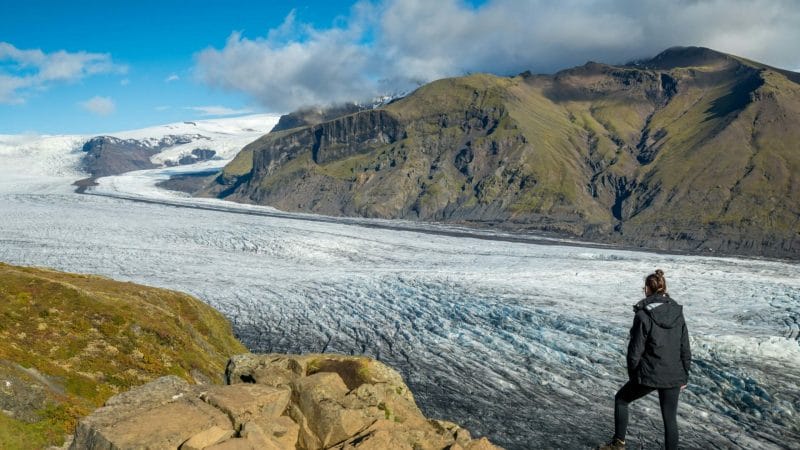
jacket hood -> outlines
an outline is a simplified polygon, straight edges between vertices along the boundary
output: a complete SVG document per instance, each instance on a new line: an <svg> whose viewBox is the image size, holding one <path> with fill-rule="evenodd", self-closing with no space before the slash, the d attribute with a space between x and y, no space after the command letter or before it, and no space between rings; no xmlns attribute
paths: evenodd
<svg viewBox="0 0 800 450"><path fill-rule="evenodd" d="M635 307L636 310L643 310L660 328L672 328L678 325L682 316L682 306L678 304L668 296L662 295L653 295L639 302Z"/></svg>

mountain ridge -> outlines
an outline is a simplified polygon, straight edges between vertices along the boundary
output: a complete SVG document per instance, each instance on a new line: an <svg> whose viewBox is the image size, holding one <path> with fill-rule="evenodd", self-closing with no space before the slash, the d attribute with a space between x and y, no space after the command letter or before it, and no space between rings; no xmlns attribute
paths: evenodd
<svg viewBox="0 0 800 450"><path fill-rule="evenodd" d="M800 114L800 75L708 49L689 47L669 49L649 60L617 66L592 62L554 74L507 77L480 74L434 81L403 98L375 109L340 116L328 121L267 134L245 147L201 193L247 203L266 204L287 210L327 214L438 221L507 229L551 231L585 239L654 248L797 258L800 253L800 194L798 133L791 124Z"/></svg>

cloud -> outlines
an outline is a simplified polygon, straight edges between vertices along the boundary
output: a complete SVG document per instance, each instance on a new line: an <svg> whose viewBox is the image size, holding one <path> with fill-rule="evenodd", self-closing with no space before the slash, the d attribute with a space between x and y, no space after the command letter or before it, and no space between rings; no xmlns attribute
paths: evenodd
<svg viewBox="0 0 800 450"><path fill-rule="evenodd" d="M369 53L358 43L359 33L351 28L337 28L321 31L305 26L294 26L291 14L282 27L272 33L265 39L247 39L237 32L232 33L222 50L208 48L197 55L197 63L201 79L210 84L231 90L244 92L258 100L262 104L276 110L288 110L300 106L321 103L350 101L374 90L373 82L369 79L372 71ZM281 38L293 27L301 41L285 41Z"/></svg>
<svg viewBox="0 0 800 450"><path fill-rule="evenodd" d="M50 53L46 53L39 49L27 50L20 49L7 42L0 42L0 103L12 104L17 103L24 103L26 97L31 91L44 90L57 83L74 82L93 75L108 73L123 73L127 72L127 67L113 62L109 54L81 52L67 52L63 50Z"/></svg>
<svg viewBox="0 0 800 450"><path fill-rule="evenodd" d="M300 22L293 11L282 24L262 37L249 38L233 31L222 48L208 48L196 54L196 72L203 83L246 94L271 111L285 111L314 104L361 100L389 92L405 90L434 79L472 72L489 72L507 76L527 70L546 74L592 60L616 63L652 56L669 47L680 45L702 45L781 67L798 67L800 55L796 42L800 42L800 3L793 0L578 0L489 0L478 8L460 0L389 0L357 3L343 20L324 30Z"/></svg>
<svg viewBox="0 0 800 450"><path fill-rule="evenodd" d="M153 108L157 111L162 112L160 111L165 111L171 109L171 106L167 105L160 105Z"/></svg>
<svg viewBox="0 0 800 450"><path fill-rule="evenodd" d="M130 83L130 79L126 78L120 80L120 85L123 86L128 86Z"/></svg>
<svg viewBox="0 0 800 450"><path fill-rule="evenodd" d="M79 104L82 108L98 116L107 116L111 114L115 111L116 107L112 99L108 97L95 96Z"/></svg>
<svg viewBox="0 0 800 450"><path fill-rule="evenodd" d="M163 80L167 83L168 83L180 80L180 77L176 74L172 74Z"/></svg>
<svg viewBox="0 0 800 450"><path fill-rule="evenodd" d="M226 107L216 105L214 106L200 106L184 107L184 109L191 110L200 113L201 116L218 116L239 115L254 112L250 109L234 109Z"/></svg>
<svg viewBox="0 0 800 450"><path fill-rule="evenodd" d="M17 94L18 90L22 89L29 86L29 82L22 78L10 76L0 73L0 104L4 103L7 104L15 104L24 103L24 100Z"/></svg>

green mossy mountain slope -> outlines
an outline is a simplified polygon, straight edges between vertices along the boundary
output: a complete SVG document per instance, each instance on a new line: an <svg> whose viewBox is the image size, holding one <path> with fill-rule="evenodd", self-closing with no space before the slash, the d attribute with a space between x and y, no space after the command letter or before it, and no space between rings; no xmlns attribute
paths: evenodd
<svg viewBox="0 0 800 450"><path fill-rule="evenodd" d="M436 81L389 105L267 135L247 146L202 193L242 202L273 205L279 209L327 214L437 221L520 230L552 231L588 239L654 248L720 252L797 258L800 250L800 75L704 48L672 48L652 59L621 66L592 63L550 75L495 76L482 74Z"/></svg>
<svg viewBox="0 0 800 450"><path fill-rule="evenodd" d="M222 315L197 299L177 292L110 280L102 277L63 273L45 269L16 267L0 263L0 411L0 449L41 448L63 442L65 434L73 432L77 420L103 404L110 396L165 375L175 375L194 383L220 382L228 357L247 351L233 336L230 325Z"/></svg>

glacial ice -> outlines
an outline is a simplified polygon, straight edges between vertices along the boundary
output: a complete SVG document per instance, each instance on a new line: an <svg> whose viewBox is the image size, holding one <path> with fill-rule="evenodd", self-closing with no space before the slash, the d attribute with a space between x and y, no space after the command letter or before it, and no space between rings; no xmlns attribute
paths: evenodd
<svg viewBox="0 0 800 450"><path fill-rule="evenodd" d="M185 168L136 172L102 179L92 195L78 195L68 185L81 176L73 170L77 155L65 145L58 151L7 144L0 152L0 261L94 274L190 292L226 313L242 341L255 352L300 352L319 351L369 354L400 369L426 415L452 420L508 448L587 448L607 440L613 431L613 394L625 382L624 353L632 317L631 305L640 298L643 276L658 267L665 271L672 296L685 306L695 361L689 387L683 394L678 414L683 448L800 448L800 268L796 262L661 254L579 245L568 241L510 242L502 232L477 232L468 237L457 227L400 222L326 218L207 199L195 199L153 187L156 181ZM661 420L655 395L633 404L628 442L657 449L662 439ZM161 203L129 201L147 199Z"/></svg>

